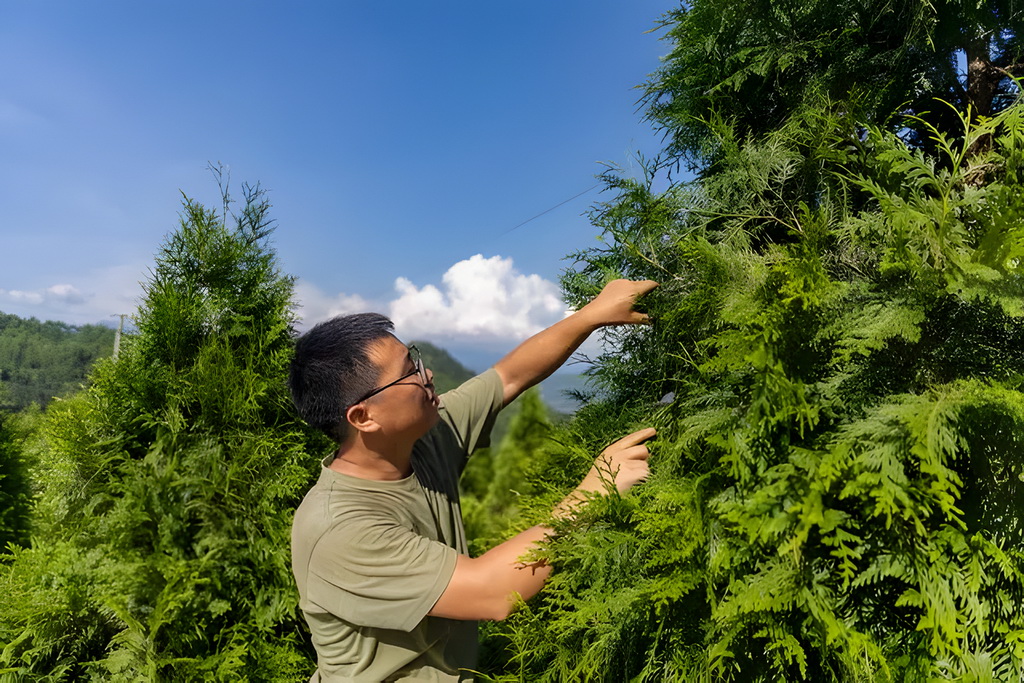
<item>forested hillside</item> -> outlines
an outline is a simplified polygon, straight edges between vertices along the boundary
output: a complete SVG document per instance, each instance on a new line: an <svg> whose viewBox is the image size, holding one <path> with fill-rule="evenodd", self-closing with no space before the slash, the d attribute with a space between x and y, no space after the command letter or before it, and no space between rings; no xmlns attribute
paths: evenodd
<svg viewBox="0 0 1024 683"><path fill-rule="evenodd" d="M418 340L411 343L419 349L424 363L433 373L435 389L439 394L454 388L477 374L464 366L448 352L427 341Z"/></svg>
<svg viewBox="0 0 1024 683"><path fill-rule="evenodd" d="M101 325L74 326L54 321L41 322L34 318L24 319L15 315L0 313L0 411L19 411L33 402L43 407L54 397L63 396L80 388L95 360L112 355L115 330Z"/></svg>

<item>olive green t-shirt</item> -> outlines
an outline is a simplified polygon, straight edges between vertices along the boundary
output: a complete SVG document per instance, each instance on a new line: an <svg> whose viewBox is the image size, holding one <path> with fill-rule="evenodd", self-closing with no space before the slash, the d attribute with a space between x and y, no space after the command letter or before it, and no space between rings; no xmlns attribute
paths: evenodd
<svg viewBox="0 0 1024 683"><path fill-rule="evenodd" d="M491 369L441 396L440 422L416 443L412 456L413 475L398 481L376 481L349 476L327 468L334 456L326 458L318 481L297 508L292 529L292 562L303 611L317 652L319 680L326 682L403 680L448 681L471 680L477 652L477 623L426 616L446 588L452 576L458 554L468 554L458 494L458 480L470 452L486 444L493 421L503 402L503 387L497 373Z"/></svg>

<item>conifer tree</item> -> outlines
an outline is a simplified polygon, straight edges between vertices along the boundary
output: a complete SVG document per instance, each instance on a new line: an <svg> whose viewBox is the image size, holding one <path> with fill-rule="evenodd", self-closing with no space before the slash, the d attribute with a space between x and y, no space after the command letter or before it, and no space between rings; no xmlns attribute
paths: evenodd
<svg viewBox="0 0 1024 683"><path fill-rule="evenodd" d="M604 396L576 414L544 470L553 489L568 489L603 445L640 423L658 426L650 481L628 496L597 497L571 522L561 522L543 554L557 569L545 590L501 628L508 662L494 677L512 680L858 681L1021 680L1024 674L1024 277L1024 113L1008 77L1020 71L1019 15L1010 3L757 4L713 0L693 3L666 18L673 54L647 84L649 114L666 132L666 156L646 164L641 179L604 175L616 198L596 208L593 222L604 230L604 245L583 251L563 282L571 302L585 302L611 277L651 278L662 284L646 301L653 325L609 333L612 350L592 372ZM956 80L954 54L988 55L989 110L972 97L932 99L958 89L978 95L975 69ZM697 178L654 191L662 174L691 163Z"/></svg>
<svg viewBox="0 0 1024 683"><path fill-rule="evenodd" d="M281 274L268 239L272 229L268 202L259 187L247 187L240 213L231 215L226 190L222 214L185 198L180 227L169 235L158 253L135 322L139 332L124 339L118 359L100 362L85 392L50 406L43 429L47 455L35 466L42 475L43 494L37 505L31 549L19 550L0 574L5 606L0 615L0 679L139 681L176 680L299 680L312 669L298 611L288 552L291 515L316 466L306 453L321 448L293 416L284 382L292 335L292 278Z"/></svg>

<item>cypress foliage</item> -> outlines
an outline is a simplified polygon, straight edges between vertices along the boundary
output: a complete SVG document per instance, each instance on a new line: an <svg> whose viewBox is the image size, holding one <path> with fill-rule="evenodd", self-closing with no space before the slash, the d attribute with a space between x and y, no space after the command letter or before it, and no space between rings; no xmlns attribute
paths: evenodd
<svg viewBox="0 0 1024 683"><path fill-rule="evenodd" d="M929 115L890 120L857 99L858 77L839 89L847 100L804 92L773 95L777 82L751 66L747 73L776 119L737 126L729 119L725 85L713 92L706 118L675 125L670 101L654 99L651 107L668 131L669 157L646 163L643 178L603 177L616 198L596 208L592 219L605 232L602 245L577 254L577 267L562 280L571 302L585 302L612 277L649 278L663 283L645 301L653 326L609 332L612 351L592 371L604 397L580 411L548 455L544 485L564 494L605 444L642 423L658 427L649 482L628 495L597 498L574 521L555 523L558 534L542 552L557 569L545 590L498 629L508 655L498 680L873 681L1009 681L1024 678L1024 362L1024 222L1020 175L1024 158L1024 108L1007 100L992 117L932 100ZM659 174L686 156L704 164L697 179L654 191ZM684 76L671 59L649 90L660 98ZM676 31L679 60L696 59L693 25ZM748 27L768 18L722 13L717 21ZM699 17L709 22L720 3L708 2ZM735 60L761 52L738 45Z"/></svg>
<svg viewBox="0 0 1024 683"><path fill-rule="evenodd" d="M268 239L272 229L268 202L258 187L245 187L245 203L237 215L219 215L189 199L184 200L180 226L160 249L135 321L139 332L124 339L119 359L100 362L84 392L50 406L43 429L46 456L36 466L42 478L31 548L18 551L0 574L0 593L8 597L0 621L0 679L95 680L299 680L313 669L299 617L288 552L291 513L311 479L315 465L306 454L321 448L292 415L284 380L291 347L292 279L280 273Z"/></svg>

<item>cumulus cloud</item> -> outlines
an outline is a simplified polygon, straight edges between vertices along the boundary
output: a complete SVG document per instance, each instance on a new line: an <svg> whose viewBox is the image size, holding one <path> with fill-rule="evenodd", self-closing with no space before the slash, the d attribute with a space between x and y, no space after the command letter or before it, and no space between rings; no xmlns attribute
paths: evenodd
<svg viewBox="0 0 1024 683"><path fill-rule="evenodd" d="M390 303L389 312L401 337L447 340L457 338L464 342L513 342L522 340L559 320L565 315L566 309L556 285L536 274L524 274L515 269L512 259L495 256L488 258L479 254L455 264L444 274L440 286L429 284L419 287L406 278L399 277L394 286L399 297Z"/></svg>
<svg viewBox="0 0 1024 683"><path fill-rule="evenodd" d="M403 339L423 339L454 348L505 349L561 319L568 313L556 284L536 274L523 274L516 269L512 259L499 256L488 257L478 254L453 264L438 283L430 283L419 286L406 277L396 278L394 285L394 296L375 300L348 293L328 294L305 280L297 280L295 297L303 329L336 315L370 311L384 312L394 321L397 335Z"/></svg>
<svg viewBox="0 0 1024 683"><path fill-rule="evenodd" d="M372 302L357 294L350 294L340 293L333 295L328 295L311 283L302 279L298 279L295 285L294 299L304 327L309 327L321 321L340 315L369 311L379 307L374 306Z"/></svg>
<svg viewBox="0 0 1024 683"><path fill-rule="evenodd" d="M538 275L519 272L510 257L477 255L453 264L438 282L418 284L403 276L395 280L393 293L371 298L355 293L327 293L305 279L296 280L295 299L302 329L337 315L368 311L384 312L394 320L398 336L405 340L423 339L435 342L484 367L522 340L563 318L568 312L556 284ZM0 311L26 317L59 320L74 324L108 322L121 313L135 314L143 293L139 280L146 278L144 267L136 265L97 269L41 288L0 288ZM583 350L590 355L600 351L595 338Z"/></svg>

